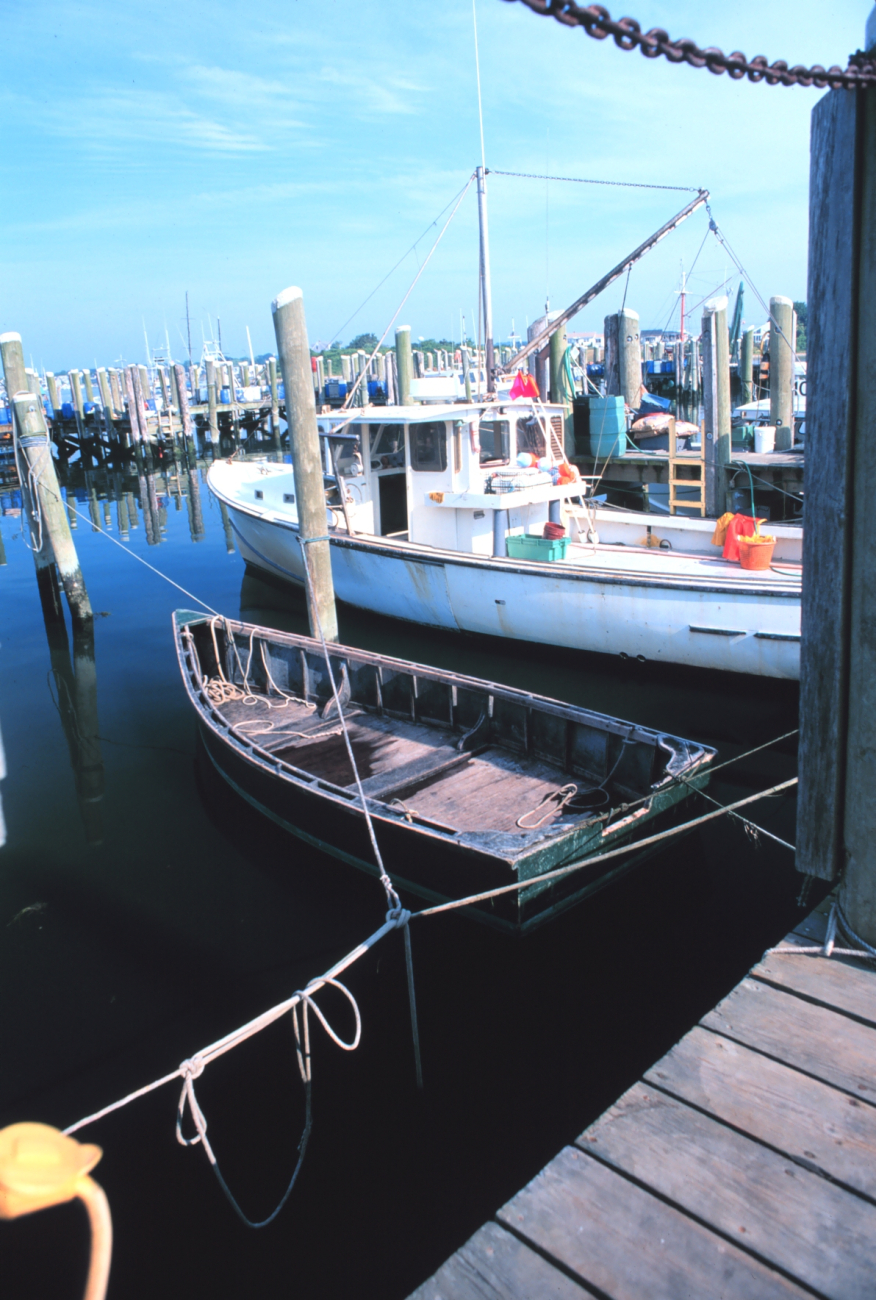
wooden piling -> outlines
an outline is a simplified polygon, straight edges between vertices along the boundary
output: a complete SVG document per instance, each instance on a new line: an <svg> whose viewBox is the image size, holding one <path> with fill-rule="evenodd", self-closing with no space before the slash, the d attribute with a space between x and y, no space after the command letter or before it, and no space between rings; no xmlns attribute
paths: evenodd
<svg viewBox="0 0 876 1300"><path fill-rule="evenodd" d="M49 399L53 414L56 419L60 414L62 402L61 404L59 389L55 375L51 372L46 372L46 380Z"/></svg>
<svg viewBox="0 0 876 1300"><path fill-rule="evenodd" d="M74 408L77 430L81 440L84 436L84 408L82 386L80 373L76 370L69 370L68 377L70 382L72 402Z"/></svg>
<svg viewBox="0 0 876 1300"><path fill-rule="evenodd" d="M82 373L82 378L84 383L85 397L88 402L95 406L95 397L90 369L86 368Z"/></svg>
<svg viewBox="0 0 876 1300"><path fill-rule="evenodd" d="M286 398L286 413L292 453L299 535L307 549L307 560L311 580L307 592L309 621L312 635L318 635L318 626L327 641L338 641L338 630L331 567L330 545L326 537L328 526L321 451L317 424L302 291L296 286L281 292L271 305ZM324 539L306 543L311 537Z"/></svg>
<svg viewBox="0 0 876 1300"><path fill-rule="evenodd" d="M115 428L114 421L115 415L107 373L105 368L98 368L97 377L103 411L108 435L113 438Z"/></svg>
<svg viewBox="0 0 876 1300"><path fill-rule="evenodd" d="M411 383L413 375L413 359L411 347L411 329L409 325L402 325L397 328L395 334L395 341L396 363L398 386L398 400L400 406L411 405Z"/></svg>
<svg viewBox="0 0 876 1300"><path fill-rule="evenodd" d="M812 113L808 303L810 307L807 388L806 514L802 622L797 870L831 881L842 878L840 898L850 925L869 945L876 946L876 756L872 740L876 721L876 540L868 524L876 463L873 429L876 422L876 94L831 90L818 101Z"/></svg>
<svg viewBox="0 0 876 1300"><path fill-rule="evenodd" d="M74 619L92 618L92 611L58 483L42 404L28 391L15 394L11 400L15 410L14 431L18 452L27 464L29 480L34 486L41 517L41 527L49 538L60 578Z"/></svg>
<svg viewBox="0 0 876 1300"><path fill-rule="evenodd" d="M727 488L725 468L731 457L731 422L729 356L729 338L727 322L727 298L722 296L706 303L702 320L703 371L705 492L706 514L711 517L717 517L724 513Z"/></svg>
<svg viewBox="0 0 876 1300"><path fill-rule="evenodd" d="M775 450L787 450L794 445L793 395L795 352L793 301L785 297L775 296L770 299L771 330L770 328L770 423L776 427Z"/></svg>
<svg viewBox="0 0 876 1300"><path fill-rule="evenodd" d="M119 415L123 414L124 408L124 404L119 374L118 370L114 368L109 371L109 379L111 398L111 404L114 411Z"/></svg>
<svg viewBox="0 0 876 1300"><path fill-rule="evenodd" d="M631 407L636 407L642 382L642 370L639 315L630 309L624 309L618 313L605 317L604 324L605 336L605 369L606 391L607 395L622 395L626 404Z"/></svg>
<svg viewBox="0 0 876 1300"><path fill-rule="evenodd" d="M193 460L196 452L195 445L192 420L189 406L184 367L179 363L175 363L173 367L181 425L182 437L188 454Z"/></svg>
<svg viewBox="0 0 876 1300"><path fill-rule="evenodd" d="M206 360L206 380L208 403L208 414L211 439L215 445L219 440L217 373L215 363L210 359Z"/></svg>
<svg viewBox="0 0 876 1300"><path fill-rule="evenodd" d="M740 398L741 404L750 403L753 399L753 372L754 338L755 326L750 326L742 333L739 368L739 376L741 387L741 394Z"/></svg>

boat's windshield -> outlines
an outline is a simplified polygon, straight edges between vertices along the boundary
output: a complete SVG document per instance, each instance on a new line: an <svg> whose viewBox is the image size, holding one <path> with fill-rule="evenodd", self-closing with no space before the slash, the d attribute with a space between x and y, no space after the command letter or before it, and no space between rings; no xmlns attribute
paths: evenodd
<svg viewBox="0 0 876 1300"><path fill-rule="evenodd" d="M377 469L404 466L404 425L386 424L384 425L371 425L371 442L370 455L372 468Z"/></svg>

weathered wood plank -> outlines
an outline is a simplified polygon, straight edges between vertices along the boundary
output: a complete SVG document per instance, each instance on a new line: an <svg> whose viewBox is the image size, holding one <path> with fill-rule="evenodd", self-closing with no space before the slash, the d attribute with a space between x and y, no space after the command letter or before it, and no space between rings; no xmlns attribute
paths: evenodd
<svg viewBox="0 0 876 1300"><path fill-rule="evenodd" d="M582 1300L587 1293L576 1283L551 1265L504 1228L495 1223L487 1223L410 1296L408 1300L535 1300Z"/></svg>
<svg viewBox="0 0 876 1300"><path fill-rule="evenodd" d="M629 1174L801 1281L834 1300L858 1300L873 1293L876 1272L876 1206L682 1103L640 1083L635 1085L579 1139L581 1144L614 1167ZM692 1294L713 1295L717 1291L704 1287Z"/></svg>
<svg viewBox="0 0 876 1300"><path fill-rule="evenodd" d="M855 297L858 251L855 184L855 166L858 96L832 90L819 101L812 112L808 290L809 317L805 483L806 511L803 550L805 577L802 599L799 772L796 863L798 870L830 880L835 879L842 863L841 819L843 804L848 685L844 640L849 604L850 533L847 516L851 503L856 335Z"/></svg>
<svg viewBox="0 0 876 1300"><path fill-rule="evenodd" d="M876 1031L836 1013L754 980L748 977L700 1021L702 1025L770 1055L794 1067L876 1104Z"/></svg>
<svg viewBox="0 0 876 1300"><path fill-rule="evenodd" d="M858 103L858 131L859 241L856 290L857 320L856 348L853 355L855 380L853 473L851 484L849 543L851 550L848 620L844 630L848 656L848 712L845 797L843 816L845 868L839 897L851 925L870 945L876 944L876 875L873 868L873 844L876 837L876 748L873 743L876 714L876 543L867 521L876 466L876 446L873 435L876 418L876 96L867 94Z"/></svg>
<svg viewBox="0 0 876 1300"><path fill-rule="evenodd" d="M803 1295L798 1287L683 1214L576 1149L566 1148L499 1212L498 1218L599 1291L615 1300L680 1300L686 1298L737 1297L746 1300L772 1300Z"/></svg>
<svg viewBox="0 0 876 1300"><path fill-rule="evenodd" d="M876 1199L876 1110L829 1086L710 1031L696 1027L645 1075L646 1082L655 1084L686 1101L858 1191Z"/></svg>
<svg viewBox="0 0 876 1300"><path fill-rule="evenodd" d="M825 958L813 955L768 954L752 970L751 975L762 981L812 999L825 1006L861 1018L876 1028L876 969L867 969L844 958ZM805 940L791 936L782 943L786 947L808 946Z"/></svg>

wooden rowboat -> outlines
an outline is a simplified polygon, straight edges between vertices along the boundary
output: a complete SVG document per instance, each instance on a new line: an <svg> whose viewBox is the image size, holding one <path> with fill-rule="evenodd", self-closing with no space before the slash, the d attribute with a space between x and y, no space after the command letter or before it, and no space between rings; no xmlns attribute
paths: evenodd
<svg viewBox="0 0 876 1300"><path fill-rule="evenodd" d="M509 931L525 931L600 888L647 853L635 851L548 882L538 878L555 867L587 859L659 829L693 789L706 785L714 751L689 741L520 690L346 646L331 645L330 660L361 782L386 867L399 890L436 903L526 880L527 887L466 909L471 914ZM366 872L378 874L322 648L316 639L180 610L174 616L175 641L184 683L197 714L207 755L224 779L248 802L301 839Z"/></svg>

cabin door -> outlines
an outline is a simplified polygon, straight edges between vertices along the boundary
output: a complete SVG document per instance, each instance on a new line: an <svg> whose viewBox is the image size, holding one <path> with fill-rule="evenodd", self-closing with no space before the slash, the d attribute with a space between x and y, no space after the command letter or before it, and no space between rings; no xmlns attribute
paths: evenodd
<svg viewBox="0 0 876 1300"><path fill-rule="evenodd" d="M380 520L380 535L386 536L391 534L406 533L408 529L407 486L405 471L389 473L384 472L378 476Z"/></svg>

